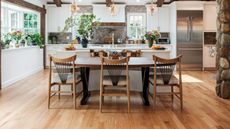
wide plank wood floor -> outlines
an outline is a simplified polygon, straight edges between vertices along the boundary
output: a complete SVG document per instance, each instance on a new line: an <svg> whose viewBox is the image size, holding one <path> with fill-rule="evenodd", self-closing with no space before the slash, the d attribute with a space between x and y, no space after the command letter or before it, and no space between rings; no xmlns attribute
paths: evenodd
<svg viewBox="0 0 230 129"><path fill-rule="evenodd" d="M79 106L77 110L73 110L72 97L68 96L61 97L61 101L54 97L52 100L52 107L56 107L53 109L47 109L47 99L48 71L42 71L34 75L18 82L9 87L3 89L0 93L0 129L230 129L230 101L218 98L215 93L215 73L211 72L198 72L191 71L183 72L184 109L181 113L179 106L179 101L175 101L172 109L170 97L158 97L157 108L155 112L153 111L152 106L143 106L139 93L132 93L131 102L131 113L126 113L127 110L126 105L126 98L120 97L110 97L105 99L104 113L100 113L99 108L99 97L98 93L93 93L89 101L88 105Z"/></svg>

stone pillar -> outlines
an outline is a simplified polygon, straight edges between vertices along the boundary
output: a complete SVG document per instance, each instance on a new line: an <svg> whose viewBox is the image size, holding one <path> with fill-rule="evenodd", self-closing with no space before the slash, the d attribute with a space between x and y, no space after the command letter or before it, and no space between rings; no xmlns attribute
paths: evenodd
<svg viewBox="0 0 230 129"><path fill-rule="evenodd" d="M217 45L216 43L217 51L217 69L218 67L217 75L217 79L216 92L219 97L227 99L228 98L230 98L230 0L217 0L217 11L218 15L217 20Z"/></svg>

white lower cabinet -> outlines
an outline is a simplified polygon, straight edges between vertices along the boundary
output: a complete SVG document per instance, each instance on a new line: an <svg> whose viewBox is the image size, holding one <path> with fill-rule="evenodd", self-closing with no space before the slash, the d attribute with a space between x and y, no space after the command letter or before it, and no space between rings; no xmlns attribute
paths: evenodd
<svg viewBox="0 0 230 129"><path fill-rule="evenodd" d="M210 69L216 68L216 49L215 45L204 45L203 52L203 67L204 69L208 69L212 68Z"/></svg>

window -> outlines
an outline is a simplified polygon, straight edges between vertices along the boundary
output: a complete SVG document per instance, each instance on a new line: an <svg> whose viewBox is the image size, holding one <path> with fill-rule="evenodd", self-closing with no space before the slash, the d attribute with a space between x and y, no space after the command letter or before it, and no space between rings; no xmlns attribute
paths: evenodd
<svg viewBox="0 0 230 129"><path fill-rule="evenodd" d="M12 31L18 30L22 31L26 34L30 34L39 33L40 27L40 17L39 13L23 8L6 3L3 3L2 7L1 8L1 29L2 35L6 34Z"/></svg>
<svg viewBox="0 0 230 129"><path fill-rule="evenodd" d="M37 14L29 13L24 13L23 19L24 23L23 28L24 26L24 32L28 34L34 33L38 33L38 18Z"/></svg>
<svg viewBox="0 0 230 129"><path fill-rule="evenodd" d="M6 9L2 8L1 9L1 30L2 34L7 33L8 32L7 23L8 23L7 20L8 19L7 16Z"/></svg>
<svg viewBox="0 0 230 129"><path fill-rule="evenodd" d="M129 39L142 39L142 35L143 37L146 31L146 14L144 13L128 13L127 22L127 34Z"/></svg>

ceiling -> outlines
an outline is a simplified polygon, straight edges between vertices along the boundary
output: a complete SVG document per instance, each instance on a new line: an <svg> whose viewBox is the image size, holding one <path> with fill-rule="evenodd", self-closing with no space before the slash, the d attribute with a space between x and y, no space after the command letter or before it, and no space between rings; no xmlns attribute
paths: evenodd
<svg viewBox="0 0 230 129"><path fill-rule="evenodd" d="M153 1L151 0L111 0L114 1L116 3L123 3L129 5L146 5L144 4L149 3ZM88 5L98 3L105 3L106 0L76 0L76 2L80 5ZM74 0L60 0L63 2L71 2ZM49 2L53 2L53 0L41 0L44 1ZM166 3L171 1L169 0L164 0ZM158 0L153 0L156 1Z"/></svg>

